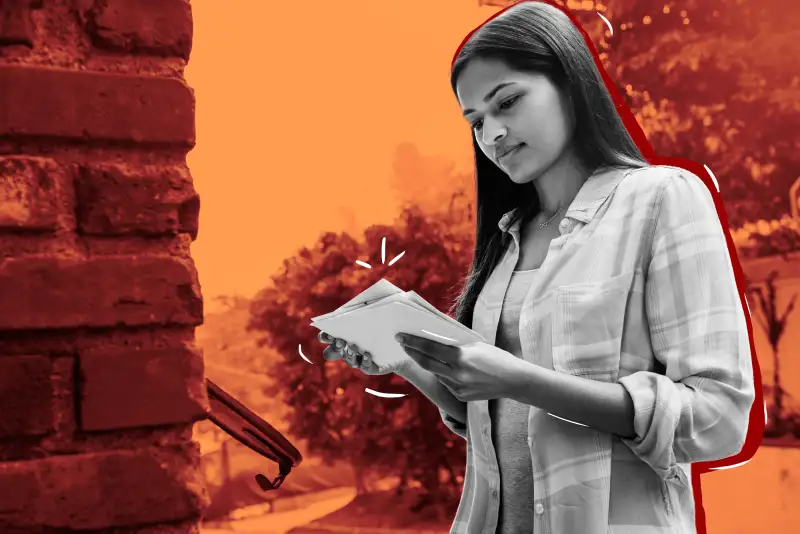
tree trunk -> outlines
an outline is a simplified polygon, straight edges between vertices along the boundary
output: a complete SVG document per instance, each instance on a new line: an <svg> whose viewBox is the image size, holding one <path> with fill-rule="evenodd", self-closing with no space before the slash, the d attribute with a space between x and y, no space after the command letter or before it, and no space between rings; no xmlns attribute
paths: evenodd
<svg viewBox="0 0 800 534"><path fill-rule="evenodd" d="M356 486L357 495L363 495L367 493L365 481L365 471L357 462L353 462L353 468Z"/></svg>
<svg viewBox="0 0 800 534"><path fill-rule="evenodd" d="M777 346L773 344L772 348L773 352L773 419L776 428L781 427L783 411L783 393L780 376L780 361L778 353Z"/></svg>
<svg viewBox="0 0 800 534"><path fill-rule="evenodd" d="M408 469L404 467L402 471L398 485L395 491L395 496L399 497L403 496L408 484L409 475L408 474Z"/></svg>

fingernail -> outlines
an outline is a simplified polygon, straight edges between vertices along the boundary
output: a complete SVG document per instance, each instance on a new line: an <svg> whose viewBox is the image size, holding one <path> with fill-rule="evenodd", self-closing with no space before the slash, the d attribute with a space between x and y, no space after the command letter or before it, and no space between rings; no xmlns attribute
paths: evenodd
<svg viewBox="0 0 800 534"><path fill-rule="evenodd" d="M395 338L396 341L401 343L405 341L405 336L401 334L397 334L396 333Z"/></svg>

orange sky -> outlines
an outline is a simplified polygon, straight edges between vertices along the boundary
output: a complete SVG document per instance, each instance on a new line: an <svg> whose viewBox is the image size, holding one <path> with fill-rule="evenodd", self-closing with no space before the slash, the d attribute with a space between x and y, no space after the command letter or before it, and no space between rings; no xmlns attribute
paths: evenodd
<svg viewBox="0 0 800 534"><path fill-rule="evenodd" d="M195 90L197 144L187 158L201 201L200 234L192 249L208 310L216 308L214 297L224 294L253 295L298 247L312 244L323 230L342 231L347 221L342 210L352 210L359 227L392 221L398 207L389 183L394 147L410 140L426 155L438 155L471 166L470 134L449 87L449 67L453 53L466 35L498 9L478 6L478 0L370 0L289 2L192 0L194 27L193 47L186 73L187 82Z"/></svg>

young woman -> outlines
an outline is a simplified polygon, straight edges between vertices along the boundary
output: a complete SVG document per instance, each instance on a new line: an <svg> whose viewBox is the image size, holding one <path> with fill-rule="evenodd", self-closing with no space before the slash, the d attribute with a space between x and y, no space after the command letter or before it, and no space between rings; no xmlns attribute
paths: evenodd
<svg viewBox="0 0 800 534"><path fill-rule="evenodd" d="M754 388L748 332L722 228L709 191L698 177L680 168L648 165L624 127L582 35L562 10L542 2L522 2L495 17L472 34L457 54L450 77L455 94L474 135L477 189L477 239L472 269L454 309L456 318L482 335L488 341L456 348L403 333L397 337L413 360L399 368L377 368L369 354L323 335L326 359L341 359L369 374L397 372L439 406L446 425L467 440L467 464L462 497L451 533L647 534L696 532L690 468L692 462L721 459L739 453L745 439Z"/></svg>

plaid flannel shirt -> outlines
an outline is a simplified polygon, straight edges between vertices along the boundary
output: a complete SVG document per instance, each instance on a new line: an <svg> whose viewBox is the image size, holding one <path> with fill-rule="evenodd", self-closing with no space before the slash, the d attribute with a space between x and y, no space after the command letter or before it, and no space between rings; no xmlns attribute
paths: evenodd
<svg viewBox="0 0 800 534"><path fill-rule="evenodd" d="M696 532L690 463L715 460L738 454L744 442L755 391L748 332L722 227L709 191L698 177L680 168L652 166L639 169L612 169L592 175L582 187L559 225L560 236L551 242L547 256L525 298L520 318L519 332L524 360L587 379L621 383L633 399L635 438L626 439L562 420L531 406L528 419L528 442L533 470L534 534L643 534ZM450 533L494 534L497 526L500 480L487 401L468 402L466 426L441 412L446 426L467 440L467 461L462 498ZM504 256L491 275L475 306L472 328L494 345L501 309L486 302L501 302L519 257L519 223L509 228L510 212L500 220L499 229L514 236Z"/></svg>

